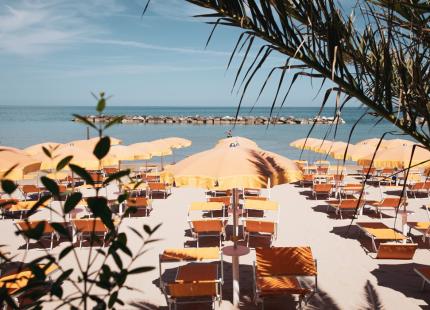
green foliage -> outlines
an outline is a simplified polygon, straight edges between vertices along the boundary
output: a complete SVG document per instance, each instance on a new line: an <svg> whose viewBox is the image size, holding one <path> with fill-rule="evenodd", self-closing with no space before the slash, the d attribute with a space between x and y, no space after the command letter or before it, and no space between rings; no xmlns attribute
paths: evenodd
<svg viewBox="0 0 430 310"><path fill-rule="evenodd" d="M57 308L83 309L93 308L97 309L116 308L125 304L120 297L123 289L133 289L126 284L129 275L141 274L151 271L155 267L147 266L135 266L136 262L146 251L145 246L150 243L156 241L152 236L159 226L153 229L145 225L142 231L132 230L140 239L140 245L138 249L129 248L127 234L118 230L123 220L134 208L129 208L122 216L117 215L114 223L114 216L106 198L100 195L100 189L116 181L121 182L121 178L131 179L130 170L122 170L110 175L102 184L96 184L88 171L84 168L71 163L72 155L60 160L55 168L57 172L68 166L74 174L83 179L96 193L94 197L86 198L88 208L96 220L100 219L108 229L107 237L108 245L107 250L96 248L94 226L89 249L87 259L79 258L72 236L66 227L61 223L47 223L43 221L24 231L17 231L16 234L21 234L39 244L47 225L51 226L57 235L67 244L58 255L52 255L47 249L42 255L27 263L21 265L20 270L31 270L33 276L25 287L19 290L19 294L33 300L31 309L41 309L47 307L53 301L61 304ZM47 191L34 205L29 212L29 217L36 212L41 206L45 206L52 212L57 212L63 219L64 223L68 222L69 216L83 198L81 192L73 192L68 194L64 202L60 200L60 188L56 181L43 175L41 181ZM122 121L122 117L118 117L104 127L90 122L78 115L74 116L95 130L100 138L94 148L93 153L99 161L102 168L102 160L109 154L110 146L110 138L104 135L104 130ZM0 300L13 309L20 309L11 295L5 288L0 288ZM16 190L17 186L14 182L5 178L6 173L1 180L1 187L6 193L11 194ZM102 91L98 97L94 95L97 100L97 105L96 109L99 114L105 110L108 98ZM47 205L51 198L59 201L62 207L60 213ZM55 152L57 148L42 148L45 155L52 159L56 158ZM46 270L55 265L59 270L54 278L47 277ZM121 204L127 199L128 193L124 192L118 196L117 203ZM76 292L64 291L64 285L66 281L73 288ZM94 271L95 262L101 262L101 268ZM0 207L15 202L11 200L3 203ZM74 259L74 269L70 264L70 259ZM6 262L13 261L9 257L4 257ZM110 261L115 261L113 266ZM12 167L8 173L16 167ZM97 293L93 292L97 287ZM2 257L6 255L0 253Z"/></svg>

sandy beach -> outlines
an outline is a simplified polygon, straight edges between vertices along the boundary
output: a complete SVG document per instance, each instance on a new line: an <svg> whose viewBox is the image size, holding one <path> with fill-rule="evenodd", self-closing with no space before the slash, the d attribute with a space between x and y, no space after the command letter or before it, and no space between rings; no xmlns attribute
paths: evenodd
<svg viewBox="0 0 430 310"><path fill-rule="evenodd" d="M310 189L293 184L285 184L270 189L270 199L280 204L280 224L274 246L298 246L309 245L318 263L318 281L319 293L311 299L305 309L364 309L368 304L368 291L374 290L385 309L413 309L428 308L430 300L427 293L420 290L421 280L413 271L414 267L428 264L430 257L429 246L421 241L421 236L413 239L420 245L412 261L375 259L370 247L370 239L359 233L354 223L348 235L347 231L352 219L347 214L343 220L337 219L332 211L326 212L326 204L324 199L316 200L310 196ZM139 240L129 227L141 230L143 224L155 225L162 222L161 227L154 237L163 239L151 245L150 250L135 264L158 267L152 271L139 276L131 276L126 284L140 291L123 291L121 297L126 303L125 309L141 308L149 304L161 308L166 308L166 301L159 287L158 255L166 248L179 248L196 245L190 235L187 220L187 209L192 202L205 200L204 190L188 188L172 188L172 194L166 199L153 199L153 211L149 217L134 217L125 219L120 229L127 233L129 246L134 250L139 246ZM8 245L2 249L16 256L14 261L28 261L42 254L40 249L32 249L32 245L26 255L24 239L14 234L14 219L5 219L0 222L0 244ZM249 254L240 258L241 303L243 309L257 309L253 302L252 279L252 264L255 259L255 253L252 249ZM221 309L228 309L232 307L231 258L224 256L225 279ZM427 221L427 216L422 206L430 202L428 197L408 200L408 210L414 211L407 220ZM266 309L287 309L295 306L292 301L284 297L265 302ZM366 208L363 215L358 216L360 221L380 221L379 216L371 208ZM367 190L369 199L380 200L380 190L370 186ZM393 214L386 211L382 221L392 228L394 220ZM49 219L50 215L47 209L32 215L32 219ZM76 263L72 255L61 261L64 266L76 268ZM216 246L219 242L215 239L204 238L199 246ZM84 247L76 250L81 261L85 260L89 250ZM108 197L114 197L118 190L115 184L107 189ZM53 248L53 254L59 254L66 244L61 242ZM83 191L85 197L92 194L90 190ZM401 230L401 220L397 219L397 228ZM53 202L53 208L59 208L59 202ZM269 196L269 190L263 190L263 195ZM65 291L74 289L66 284ZM223 245L230 245L231 241L226 240ZM185 305L180 309L192 309ZM229 237L232 229L227 229ZM257 245L251 241L251 246Z"/></svg>

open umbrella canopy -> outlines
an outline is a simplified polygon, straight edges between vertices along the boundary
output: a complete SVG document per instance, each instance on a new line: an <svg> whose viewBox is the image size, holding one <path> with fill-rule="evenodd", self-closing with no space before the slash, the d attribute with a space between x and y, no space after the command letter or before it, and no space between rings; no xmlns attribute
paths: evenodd
<svg viewBox="0 0 430 310"><path fill-rule="evenodd" d="M141 143L137 143L129 145L130 150L134 153L135 153L135 160L145 160L149 159L153 156L165 156L170 155L172 154L172 150L166 143L158 142L152 143L154 142L139 142Z"/></svg>
<svg viewBox="0 0 430 310"><path fill-rule="evenodd" d="M128 146L122 145L115 145L110 148L109 155L115 158L119 161L130 160L134 160L135 158L135 154L132 149Z"/></svg>
<svg viewBox="0 0 430 310"><path fill-rule="evenodd" d="M100 163L93 153L90 145L79 147L69 144L65 144L56 149L52 154L52 158L50 158L43 153L44 152L34 155L41 163L41 169L44 170L55 169L60 161L64 158L68 156L74 156L70 163L80 166L87 169L100 169ZM118 161L116 158L109 154L102 160L101 166L106 166L117 165Z"/></svg>
<svg viewBox="0 0 430 310"><path fill-rule="evenodd" d="M88 148L92 151L100 139L99 137L95 137L90 139L77 140L71 141L67 143L64 144L80 148ZM122 143L122 140L113 137L109 137L111 146L116 145L118 145Z"/></svg>
<svg viewBox="0 0 430 310"><path fill-rule="evenodd" d="M50 151L52 152L53 151L57 148L62 145L61 143L53 142L45 142L43 143L35 144L28 147L24 149L25 152L31 155L35 155L43 152L43 150L42 148L44 147Z"/></svg>
<svg viewBox="0 0 430 310"><path fill-rule="evenodd" d="M300 149L311 150L316 147L320 146L323 141L322 139L310 138L301 138L290 143L290 146Z"/></svg>
<svg viewBox="0 0 430 310"><path fill-rule="evenodd" d="M378 168L405 168L409 166L409 164L412 152L412 146L404 145L399 145L399 146L386 149L382 149L377 152L374 159L372 166ZM416 147L412 161L410 165L416 165L426 161L430 160L430 153L428 150L418 147ZM370 166L373 155L373 153L359 159L358 164L365 166ZM425 163L421 166L429 166L430 162Z"/></svg>
<svg viewBox="0 0 430 310"><path fill-rule="evenodd" d="M325 140L323 143L313 149L313 151L320 153L327 154L328 154L333 150L338 149L344 147L346 147L347 143L345 142L339 141L335 141Z"/></svg>
<svg viewBox="0 0 430 310"><path fill-rule="evenodd" d="M22 150L14 148L0 146L0 179L4 177L10 179L14 180L18 180L23 178L25 174L39 170L40 166L40 161L39 161ZM5 177L5 173L9 171L12 167L16 167L11 171Z"/></svg>
<svg viewBox="0 0 430 310"><path fill-rule="evenodd" d="M170 148L177 149L191 146L192 145L192 141L190 140L178 137L170 137L161 139L159 139L165 142Z"/></svg>
<svg viewBox="0 0 430 310"><path fill-rule="evenodd" d="M173 175L175 182L177 186L187 186L205 188L212 188L216 187L222 189L241 187L263 188L268 186L270 177L270 185L294 182L301 179L302 173L294 162L280 155L258 149L251 149L239 145L234 147L224 146L219 146L212 149L195 154L167 168L167 173Z"/></svg>
<svg viewBox="0 0 430 310"><path fill-rule="evenodd" d="M257 143L250 139L244 137L240 137L238 136L236 137L232 137L228 138L220 139L216 145L216 147L223 146L223 147L237 144L243 147L254 149L259 148L257 144Z"/></svg>

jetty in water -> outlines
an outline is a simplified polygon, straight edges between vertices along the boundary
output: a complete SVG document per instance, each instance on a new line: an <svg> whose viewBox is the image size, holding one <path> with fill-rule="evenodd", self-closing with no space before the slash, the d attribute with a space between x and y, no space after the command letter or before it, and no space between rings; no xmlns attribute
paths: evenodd
<svg viewBox="0 0 430 310"><path fill-rule="evenodd" d="M341 124L345 124L345 122L342 118L321 116L312 118L297 118L292 116L284 117L247 116L238 116L237 118L230 116L162 116L140 115L135 115L133 116L123 116L121 122L124 124L182 124L205 125L266 125L270 124L277 125L307 125L315 123L318 124L331 124L336 123ZM99 116L95 115L86 115L85 118L89 121L95 123L106 123L111 121L118 117L117 115L103 115ZM77 122L81 122L80 118L74 118L73 121Z"/></svg>

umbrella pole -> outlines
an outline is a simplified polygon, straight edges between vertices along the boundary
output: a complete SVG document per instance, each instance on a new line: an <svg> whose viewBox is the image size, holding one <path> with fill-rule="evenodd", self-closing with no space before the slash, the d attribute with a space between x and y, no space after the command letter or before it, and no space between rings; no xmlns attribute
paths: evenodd
<svg viewBox="0 0 430 310"><path fill-rule="evenodd" d="M239 256L234 255L232 258L232 266L233 288L233 305L236 310L239 306L240 297L239 274ZM237 250L237 221L238 199L238 192L236 187L233 190L233 239L234 249Z"/></svg>

